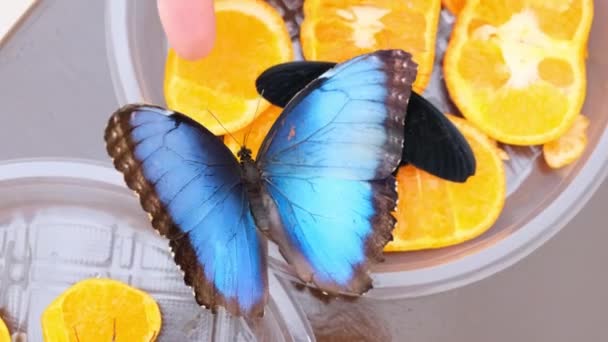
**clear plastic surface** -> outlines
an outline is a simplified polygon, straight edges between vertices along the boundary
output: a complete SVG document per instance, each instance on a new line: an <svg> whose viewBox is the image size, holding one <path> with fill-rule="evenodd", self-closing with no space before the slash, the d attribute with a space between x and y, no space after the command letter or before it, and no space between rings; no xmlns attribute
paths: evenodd
<svg viewBox="0 0 608 342"><path fill-rule="evenodd" d="M86 162L38 160L11 162L0 165L0 308L13 336L26 335L28 341L42 341L41 314L53 299L77 281L92 277L107 277L125 282L151 294L159 304L162 313L163 325L158 341L310 341L314 339L303 315L293 303L291 297L271 272L269 282L271 297L263 319L258 322L247 322L241 318L232 318L224 310L215 315L197 305L190 289L184 283L182 274L175 265L168 248L168 241L155 233L133 193L124 186L120 174L112 169Z"/></svg>

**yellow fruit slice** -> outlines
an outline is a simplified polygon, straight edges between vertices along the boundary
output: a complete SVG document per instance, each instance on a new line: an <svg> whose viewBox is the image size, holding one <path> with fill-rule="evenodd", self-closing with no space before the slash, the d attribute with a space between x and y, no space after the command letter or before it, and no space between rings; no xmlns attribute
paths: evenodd
<svg viewBox="0 0 608 342"><path fill-rule="evenodd" d="M126 284L110 279L88 279L75 284L53 301L44 311L42 317L42 327L44 340L48 342L106 341L155 341L161 329L161 315L158 305L151 296Z"/></svg>
<svg viewBox="0 0 608 342"><path fill-rule="evenodd" d="M564 167L573 163L581 157L587 145L587 136L586 131L590 123L588 119L583 115L578 115L572 127L565 134L555 141L548 143L543 146L543 151L544 159L550 167L555 169Z"/></svg>
<svg viewBox="0 0 608 342"><path fill-rule="evenodd" d="M449 44L444 61L444 73L449 94L464 116L491 137L501 142L516 145L540 145L556 139L567 131L580 111L586 94L586 80L585 51L593 14L593 0L556 0L552 1L528 0L469 0L460 14Z"/></svg>
<svg viewBox="0 0 608 342"><path fill-rule="evenodd" d="M465 0L442 0L442 2L443 6L449 10L452 14L457 15L458 15L464 6L465 4Z"/></svg>
<svg viewBox="0 0 608 342"><path fill-rule="evenodd" d="M10 334L8 329L4 321L0 318L0 342L10 342L11 340Z"/></svg>
<svg viewBox="0 0 608 342"><path fill-rule="evenodd" d="M410 165L399 168L397 176L397 187L399 199L396 213L397 225L393 232L394 240L385 246L385 251L394 252L440 248L457 244L475 238L489 229L497 220L504 206L506 191L506 177L502 160L495 142L465 120L449 115L450 120L457 126L471 146L476 159L476 173L464 183L453 183L431 175Z"/></svg>
<svg viewBox="0 0 608 342"><path fill-rule="evenodd" d="M255 159L263 141L269 131L276 120L282 112L282 108L272 105L248 126L230 135L224 135L224 142L236 156L241 147L241 144L246 143L246 145L252 152L252 157ZM245 136L247 136L247 140L245 142Z"/></svg>
<svg viewBox="0 0 608 342"><path fill-rule="evenodd" d="M216 135L223 135L227 133L218 121L230 132L236 131L251 123L256 113L256 109L263 110L269 106L269 102L260 99L255 87L255 80L267 67L293 60L293 48L286 25L281 16L272 6L261 0L218 0L214 1L217 23L217 37L215 45L209 56L197 61L190 61L180 58L173 50L169 50L165 72L164 92L168 107L189 116L203 125Z"/></svg>
<svg viewBox="0 0 608 342"><path fill-rule="evenodd" d="M414 59L419 65L417 78L413 88L420 93L424 91L430 79L434 63L436 36L441 5L440 0L417 0L401 1L383 0L379 1L359 0L304 0L304 20L301 25L301 39L303 54L306 59L342 62L358 55L381 49L399 48L411 53Z"/></svg>

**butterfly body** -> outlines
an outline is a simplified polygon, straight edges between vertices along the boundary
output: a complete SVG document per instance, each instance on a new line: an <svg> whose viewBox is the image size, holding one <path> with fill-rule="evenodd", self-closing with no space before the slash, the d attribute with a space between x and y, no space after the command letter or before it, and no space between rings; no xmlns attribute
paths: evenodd
<svg viewBox="0 0 608 342"><path fill-rule="evenodd" d="M404 137L405 114L417 67L410 54L400 50L384 50L356 57L325 72L313 82L309 83L290 100L266 137L254 161L246 147L235 157L219 138L202 126L182 114L151 105L128 105L115 112L110 119L105 134L107 150L128 186L138 194L143 209L151 215L153 228L167 238L177 264L184 272L185 283L193 288L197 302L214 310L221 306L234 315L260 316L268 298L267 273L267 240L273 241L299 278L330 294L360 295L372 287L369 265L382 259L383 247L392 237L395 219L392 215L397 199L393 174L400 162Z"/></svg>
<svg viewBox="0 0 608 342"><path fill-rule="evenodd" d="M243 146L237 154L240 163L242 175L242 181L245 186L250 207L257 229L266 234L266 236L271 238L271 235L267 234L271 229L271 227L280 227L280 220L270 197L263 187L263 181L261 172L252 156L251 150Z"/></svg>

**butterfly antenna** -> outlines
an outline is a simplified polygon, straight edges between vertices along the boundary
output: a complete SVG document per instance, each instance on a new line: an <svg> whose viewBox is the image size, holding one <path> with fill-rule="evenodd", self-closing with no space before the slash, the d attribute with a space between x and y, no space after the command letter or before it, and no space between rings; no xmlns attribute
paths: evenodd
<svg viewBox="0 0 608 342"><path fill-rule="evenodd" d="M226 128L215 114L208 109L206 109L207 111L219 124L229 136L242 146L242 145L234 136L230 131L226 129Z"/></svg>
<svg viewBox="0 0 608 342"><path fill-rule="evenodd" d="M246 147L248 138L252 130L253 126L253 124L260 114L259 110L260 104L263 98L264 91L263 88L260 92L260 96L259 96L254 117L251 124L250 124L247 132L245 135L243 143L240 147Z"/></svg>
<svg viewBox="0 0 608 342"><path fill-rule="evenodd" d="M116 318L114 318L113 321L113 329L112 342L115 342L116 340Z"/></svg>
<svg viewBox="0 0 608 342"><path fill-rule="evenodd" d="M79 336L77 331L76 326L73 326L73 329L77 342L80 342Z"/></svg>

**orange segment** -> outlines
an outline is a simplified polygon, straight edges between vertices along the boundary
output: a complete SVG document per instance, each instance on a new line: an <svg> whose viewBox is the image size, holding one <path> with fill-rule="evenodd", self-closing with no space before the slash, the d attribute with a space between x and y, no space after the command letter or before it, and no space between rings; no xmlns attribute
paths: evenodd
<svg viewBox="0 0 608 342"><path fill-rule="evenodd" d="M586 131L589 125L589 120L583 115L578 115L572 127L565 134L555 141L545 144L543 148L544 159L550 167L555 169L564 167L573 163L581 157L587 145L587 136Z"/></svg>
<svg viewBox="0 0 608 342"><path fill-rule="evenodd" d="M449 11L455 15L458 15L460 11L461 11L465 4L465 0L442 0L442 2L443 6L449 10Z"/></svg>
<svg viewBox="0 0 608 342"><path fill-rule="evenodd" d="M304 0L304 20L301 26L301 40L303 53L306 59L342 62L358 55L372 52L381 49L399 48L411 53L419 66L417 78L413 89L422 93L429 82L434 63L436 36L441 5L440 0L383 1L355 0Z"/></svg>
<svg viewBox="0 0 608 342"><path fill-rule="evenodd" d="M155 341L160 332L161 324L161 314L158 306L152 297L145 293L120 282L108 279L89 279L80 282L71 287L52 302L44 311L42 317L42 327L44 340L49 342L110 341L114 338L118 341Z"/></svg>
<svg viewBox="0 0 608 342"><path fill-rule="evenodd" d="M593 2L589 0L557 0L553 1L539 0L476 0L472 5L475 19L482 21L494 26L500 26L506 23L514 16L521 15L522 13L529 12L533 14L538 24L538 29L552 38L558 40L566 40L585 41L588 35L593 14Z"/></svg>
<svg viewBox="0 0 608 342"><path fill-rule="evenodd" d="M258 151L267 134L276 120L282 112L282 108L272 105L248 126L230 135L224 135L224 142L235 155L237 154L241 147L241 143L246 143L247 147L252 151L252 157L256 159ZM247 140L245 142L245 136L247 136Z"/></svg>
<svg viewBox="0 0 608 342"><path fill-rule="evenodd" d="M506 191L506 177L500 151L494 141L463 119L448 115L462 133L471 146L476 159L476 173L464 183L453 183L436 177L410 165L400 168L397 177L397 187L399 199L397 209L397 224L393 233L394 239L385 247L385 251L406 251L439 248L457 244L475 238L489 229L497 220L504 206Z"/></svg>
<svg viewBox="0 0 608 342"><path fill-rule="evenodd" d="M261 0L216 0L215 4L217 27L217 37L215 45L209 56L197 61L190 61L180 58L173 50L169 51L166 65L164 90L168 108L184 113L202 124L216 135L227 134L218 121L230 132L239 130L249 124L254 119L260 98L255 87L255 78L269 66L293 60L293 48L286 25L281 16L273 7ZM260 111L266 109L270 104L266 101L262 100L259 106Z"/></svg>
<svg viewBox="0 0 608 342"><path fill-rule="evenodd" d="M0 317L0 342L10 342L11 340L10 334L8 329L6 325L2 319Z"/></svg>
<svg viewBox="0 0 608 342"><path fill-rule="evenodd" d="M586 93L586 79L585 52L593 11L592 0L558 0L549 2L536 0L469 0L460 14L449 44L444 63L444 73L449 94L465 117L491 137L504 143L519 145L540 145L556 139L566 131L581 110Z"/></svg>

